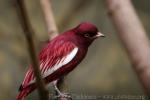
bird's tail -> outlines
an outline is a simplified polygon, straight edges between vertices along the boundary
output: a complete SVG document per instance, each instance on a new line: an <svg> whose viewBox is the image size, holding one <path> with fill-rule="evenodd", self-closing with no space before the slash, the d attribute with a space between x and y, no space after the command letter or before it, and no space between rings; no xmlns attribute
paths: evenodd
<svg viewBox="0 0 150 100"><path fill-rule="evenodd" d="M25 89L21 91L20 92L18 96L17 100L23 100L25 96L27 96L29 92L29 90L27 89Z"/></svg>

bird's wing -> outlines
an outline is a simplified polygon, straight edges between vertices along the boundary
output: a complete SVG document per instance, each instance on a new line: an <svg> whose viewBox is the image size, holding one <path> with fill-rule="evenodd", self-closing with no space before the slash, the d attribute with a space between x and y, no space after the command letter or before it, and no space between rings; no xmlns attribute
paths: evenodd
<svg viewBox="0 0 150 100"><path fill-rule="evenodd" d="M53 41L55 42L50 43L41 51L39 55L40 65L40 69L42 77L44 78L48 76L57 70L61 67L65 65L71 61L76 55L78 51L78 48L75 46L76 45L70 42L66 42L59 40L59 42L57 41ZM30 67L26 74L23 82L20 88L20 90L21 90L32 83L36 82L35 81L34 73L33 72L32 67Z"/></svg>

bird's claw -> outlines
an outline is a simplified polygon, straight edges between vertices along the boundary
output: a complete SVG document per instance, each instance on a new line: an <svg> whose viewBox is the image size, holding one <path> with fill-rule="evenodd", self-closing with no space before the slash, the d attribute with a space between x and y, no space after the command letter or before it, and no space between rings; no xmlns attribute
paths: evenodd
<svg viewBox="0 0 150 100"><path fill-rule="evenodd" d="M68 94L70 93L60 93L60 94L55 97L58 98L70 98L72 97Z"/></svg>

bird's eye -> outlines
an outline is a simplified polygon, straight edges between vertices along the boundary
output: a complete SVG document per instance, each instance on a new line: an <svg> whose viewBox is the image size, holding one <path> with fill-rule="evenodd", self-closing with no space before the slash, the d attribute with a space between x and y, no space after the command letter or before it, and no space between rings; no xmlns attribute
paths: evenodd
<svg viewBox="0 0 150 100"><path fill-rule="evenodd" d="M85 32L84 37L90 37L90 36L87 32L86 34Z"/></svg>

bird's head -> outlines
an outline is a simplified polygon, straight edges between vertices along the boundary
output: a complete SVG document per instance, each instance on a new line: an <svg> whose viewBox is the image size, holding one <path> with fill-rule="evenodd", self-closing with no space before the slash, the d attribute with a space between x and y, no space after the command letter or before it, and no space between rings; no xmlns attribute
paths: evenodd
<svg viewBox="0 0 150 100"><path fill-rule="evenodd" d="M73 29L75 34L80 40L81 41L85 43L87 43L87 45L92 43L93 41L94 40L99 37L105 37L105 35L104 35L100 32L99 31L96 26L88 22L84 22L80 24L75 28Z"/></svg>

